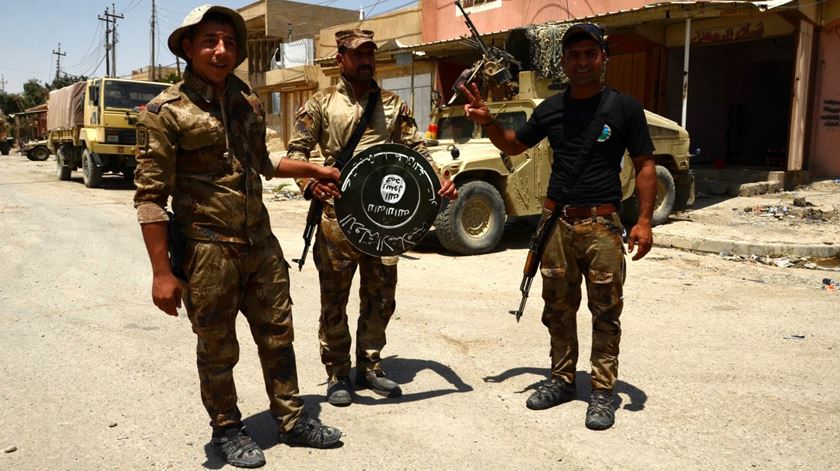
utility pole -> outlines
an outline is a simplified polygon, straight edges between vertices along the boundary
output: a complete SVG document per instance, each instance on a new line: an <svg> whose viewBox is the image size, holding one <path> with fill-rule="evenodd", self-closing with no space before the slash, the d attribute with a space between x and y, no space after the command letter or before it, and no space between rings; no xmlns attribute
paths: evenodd
<svg viewBox="0 0 840 471"><path fill-rule="evenodd" d="M105 17L103 18L102 16L98 16L98 19L106 22L105 39L105 50L106 70L105 77L111 77L110 58L109 60L111 46L110 41L110 31L111 33L110 24L110 19L108 16L107 6L104 13Z"/></svg>
<svg viewBox="0 0 840 471"><path fill-rule="evenodd" d="M125 17L122 15L117 15L114 3L112 3L112 13L108 13L106 8L105 16L111 19L113 26L111 30L111 62L112 76L116 77L116 48L117 38L116 23L117 19L122 19Z"/></svg>
<svg viewBox="0 0 840 471"><path fill-rule="evenodd" d="M56 55L56 73L55 78L56 82L59 79L60 75L60 60L62 56L66 56L66 52L62 53L60 47L60 41L58 44L58 52L54 51L53 49L52 54Z"/></svg>
<svg viewBox="0 0 840 471"><path fill-rule="evenodd" d="M1 76L0 77L0 93L5 93L5 84L8 83L5 79L5 76L3 75Z"/></svg>
<svg viewBox="0 0 840 471"><path fill-rule="evenodd" d="M155 71L156 57L155 59L156 41L155 42L156 34L155 32L156 28L156 0L152 0L152 14L150 23L151 27L150 43L151 45L150 52L151 50L150 59L149 74L149 78L152 82L156 79L155 75Z"/></svg>

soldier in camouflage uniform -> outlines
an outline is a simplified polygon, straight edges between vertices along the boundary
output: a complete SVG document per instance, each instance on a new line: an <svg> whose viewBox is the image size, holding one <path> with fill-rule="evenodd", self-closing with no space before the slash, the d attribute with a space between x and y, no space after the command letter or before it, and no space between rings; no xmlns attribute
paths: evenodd
<svg viewBox="0 0 840 471"><path fill-rule="evenodd" d="M538 106L527 123L515 132L501 127L490 114L474 84L471 92L461 87L469 102L465 107L466 114L481 125L498 148L510 155L521 154L547 137L554 152L551 176L541 226L553 215L557 216L541 258L544 307L542 319L551 336L551 377L540 385L525 403L529 409L546 409L576 398L575 376L578 353L576 314L581 301L580 283L585 278L589 308L592 314L592 388L585 423L589 429L604 430L614 424L613 391L616 382L621 331L619 318L623 307L623 285L625 277L623 230L617 212L622 196L619 174L624 152L628 149L636 170L636 184L640 215L628 238L628 250L639 247L632 260L641 259L652 247L651 217L656 193L655 165L652 156L654 151L642 107L634 98L606 88L602 81L607 59L607 47L603 30L595 24L579 24L569 28L563 36L561 65L570 82L568 91L549 98ZM597 118L599 106L612 94L612 101L608 108L605 123L588 155L580 155L591 122ZM567 186L569 175L577 165L577 159L586 159L586 165L576 181Z"/></svg>
<svg viewBox="0 0 840 471"><path fill-rule="evenodd" d="M336 221L334 209L329 201L336 191L335 185L308 179L299 179L298 183L307 199L314 197L326 203L314 248L314 258L319 274L321 293L321 311L319 335L322 359L328 375L327 395L329 403L338 406L346 406L352 402L349 372L351 365L350 349L351 341L346 310L352 279L358 266L360 272L360 311L356 339L356 385L387 397L398 397L401 393L401 388L387 377L381 367L381 351L386 342L385 330L396 306L394 298L397 281L397 257L374 257L358 252L343 236ZM316 94L301 108L296 117L295 133L288 146L288 158L307 161L313 148L318 144L328 166L333 164L337 155L349 139L362 116L369 97L379 87L374 80L376 45L371 31L354 29L336 32L338 51L336 58L342 73L338 84ZM410 111L404 102L394 93L382 89L380 101L376 103L372 117L356 149L356 153L376 144L388 142L401 143L418 151L431 161ZM454 184L447 179L441 179L441 196L452 199L458 196Z"/></svg>
<svg viewBox="0 0 840 471"><path fill-rule="evenodd" d="M176 316L182 295L197 341L197 361L202 399L214 431L211 442L232 466L257 467L265 463L263 453L248 436L242 424L232 372L240 354L234 326L239 310L245 315L258 350L271 412L278 422L281 439L289 444L323 448L338 444L342 432L326 426L304 413L297 382L288 271L281 247L271 232L268 213L262 201L261 177L309 177L326 181L338 181L337 170L286 159L269 158L265 143L264 113L258 97L247 85L230 72L246 58L246 24L238 13L227 8L206 5L193 10L169 38L169 49L189 63L183 81L168 88L149 103L137 122L136 210L153 268L153 300L165 313ZM174 277L167 254L167 201L171 195L176 231L186 239L183 263L174 272L183 271L183 282Z"/></svg>

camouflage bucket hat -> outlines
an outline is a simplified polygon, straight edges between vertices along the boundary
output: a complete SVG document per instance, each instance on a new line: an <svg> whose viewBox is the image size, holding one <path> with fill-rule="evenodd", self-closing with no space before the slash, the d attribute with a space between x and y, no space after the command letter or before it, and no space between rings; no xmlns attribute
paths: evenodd
<svg viewBox="0 0 840 471"><path fill-rule="evenodd" d="M200 23L208 13L218 13L228 17L233 25L236 37L237 44L236 46L237 58L235 66L239 65L247 59L247 32L244 20L239 13L229 8L221 6L203 5L192 10L184 19L181 26L174 30L170 35L168 39L168 46L170 51L175 55L185 60L188 59L181 46L181 41L187 33L190 27L194 26Z"/></svg>
<svg viewBox="0 0 840 471"><path fill-rule="evenodd" d="M336 43L338 47L345 47L349 49L356 49L363 45L368 43L372 44L375 49L377 46L373 39L374 32L370 30L352 29L347 30L342 30L335 33Z"/></svg>

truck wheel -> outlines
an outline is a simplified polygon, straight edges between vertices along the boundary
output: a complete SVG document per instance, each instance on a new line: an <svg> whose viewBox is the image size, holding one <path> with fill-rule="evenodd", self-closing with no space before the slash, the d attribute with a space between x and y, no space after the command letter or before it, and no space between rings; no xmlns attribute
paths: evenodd
<svg viewBox="0 0 840 471"><path fill-rule="evenodd" d="M504 203L498 191L491 184L481 181L470 181L458 187L459 195L457 199L448 202L437 218L435 223L437 236L441 244L448 250L456 254L469 255L489 252L496 247L502 236L506 217Z"/></svg>
<svg viewBox="0 0 840 471"><path fill-rule="evenodd" d="M665 223L669 217L673 209L675 200L675 184L672 176L667 168L657 165L656 167L657 189L657 195L651 222L653 226L659 225Z"/></svg>
<svg viewBox="0 0 840 471"><path fill-rule="evenodd" d="M66 153L68 152L64 147L58 149L56 153L57 173L58 179L61 181L66 181L70 179L71 175L71 169L66 164L67 157Z"/></svg>
<svg viewBox="0 0 840 471"><path fill-rule="evenodd" d="M37 146L27 153L27 159L34 161L43 161L47 160L50 154L48 149L42 146Z"/></svg>
<svg viewBox="0 0 840 471"><path fill-rule="evenodd" d="M673 209L676 195L674 180L668 169L657 164L656 168L657 186L657 196L654 205L654 209L651 222L652 227L662 224L667 221ZM622 223L629 228L636 224L639 215L637 197L634 195L622 201L620 215Z"/></svg>
<svg viewBox="0 0 840 471"><path fill-rule="evenodd" d="M89 150L85 149L82 156L83 180L86 187L91 188L96 188L100 186L102 178L102 169L96 166L92 158Z"/></svg>
<svg viewBox="0 0 840 471"><path fill-rule="evenodd" d="M9 144L4 142L5 143L0 144L0 153L5 156L9 155L11 150L11 146Z"/></svg>

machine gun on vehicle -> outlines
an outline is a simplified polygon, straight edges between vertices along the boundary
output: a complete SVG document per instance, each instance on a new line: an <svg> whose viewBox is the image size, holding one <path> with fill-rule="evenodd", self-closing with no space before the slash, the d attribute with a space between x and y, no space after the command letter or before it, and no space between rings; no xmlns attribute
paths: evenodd
<svg viewBox="0 0 840 471"><path fill-rule="evenodd" d="M498 87L507 88L507 93L512 93L517 87L510 69L511 65L520 66L520 64L513 55L501 49L485 44L468 14L459 0L455 0L455 4L461 12L465 22L471 33L473 41L482 52L482 58L475 62L471 68L465 70L458 78L452 88L453 94L446 106L453 105L461 96L458 86L463 85L468 87L470 83L479 82L483 96L485 86L490 83Z"/></svg>

